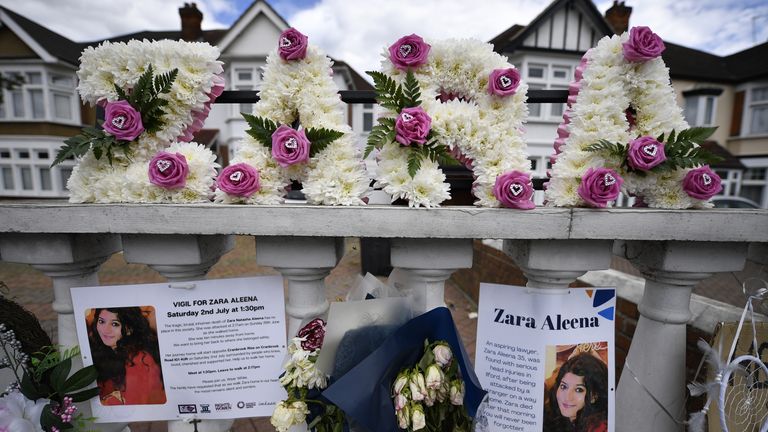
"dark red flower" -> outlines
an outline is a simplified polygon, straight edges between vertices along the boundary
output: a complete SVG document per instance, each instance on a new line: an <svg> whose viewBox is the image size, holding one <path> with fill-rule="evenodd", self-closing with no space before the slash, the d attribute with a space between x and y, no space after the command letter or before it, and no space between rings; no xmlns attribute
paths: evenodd
<svg viewBox="0 0 768 432"><path fill-rule="evenodd" d="M325 334L325 322L319 318L315 318L298 331L297 336L304 339L301 343L302 349L309 351L314 351L319 350L322 346Z"/></svg>

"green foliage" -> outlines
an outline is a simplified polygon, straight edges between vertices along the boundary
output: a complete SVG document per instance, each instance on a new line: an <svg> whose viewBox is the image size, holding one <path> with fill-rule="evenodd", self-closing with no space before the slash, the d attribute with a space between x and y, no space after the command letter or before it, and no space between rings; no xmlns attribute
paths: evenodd
<svg viewBox="0 0 768 432"><path fill-rule="evenodd" d="M664 148L666 160L650 170L653 172L669 171L684 168L692 168L704 165L716 163L724 159L699 146L715 132L716 127L693 127L679 132L673 130L668 134L660 134L655 140L665 143ZM606 140L601 140L588 146L584 150L592 152L599 152L609 156L614 156L622 160L622 167L641 176L646 172L632 169L627 163L628 144L612 143Z"/></svg>
<svg viewBox="0 0 768 432"><path fill-rule="evenodd" d="M609 141L605 140L601 140L596 143L590 145L585 148L585 151L594 152L603 152L612 156L616 156L622 159L622 160L626 158L627 152L627 146L623 144L617 143L613 143Z"/></svg>
<svg viewBox="0 0 768 432"><path fill-rule="evenodd" d="M246 132L252 137L267 147L271 149L272 143L271 137L278 127L274 122L267 118L257 117L250 114L242 113L242 115L250 127Z"/></svg>
<svg viewBox="0 0 768 432"><path fill-rule="evenodd" d="M421 94L420 89L418 82L412 72L409 71L406 76L406 79L402 91L404 98L403 102L405 107L415 107L421 105L421 101L420 98Z"/></svg>
<svg viewBox="0 0 768 432"><path fill-rule="evenodd" d="M370 71L365 72L373 78L377 102L383 107L399 113L404 107L404 95L401 86L397 84L394 80L385 74L377 71Z"/></svg>
<svg viewBox="0 0 768 432"><path fill-rule="evenodd" d="M141 116L142 124L146 133L154 133L160 130L165 124L163 117L165 115L164 108L168 105L168 101L159 95L169 93L178 74L178 68L154 77L151 63L130 92L125 91L115 84L115 90L119 100L126 100ZM129 158L131 154L130 146L131 142L119 140L96 127L87 127L82 129L81 133L64 141L64 145L59 150L51 166L56 165L71 157L81 157L91 150L97 160L106 155L111 166L113 162L116 150L121 152ZM98 122L100 127L102 122Z"/></svg>
<svg viewBox="0 0 768 432"><path fill-rule="evenodd" d="M693 168L698 166L716 163L724 159L713 154L705 149L697 146L701 144L713 134L717 128L715 127L694 127L681 131L676 135L674 130L668 135L665 145L665 152L667 159L664 163L659 166L663 169L674 170L680 168ZM664 139L664 135L662 134L660 142Z"/></svg>
<svg viewBox="0 0 768 432"><path fill-rule="evenodd" d="M395 119L382 117L378 119L378 124L372 128L367 140L367 145L365 149L364 157L367 157L374 148L381 148L386 144L395 141Z"/></svg>
<svg viewBox="0 0 768 432"><path fill-rule="evenodd" d="M316 129L314 128L309 128L304 131L311 144L310 147L310 157L314 156L321 151L331 143L337 139L342 137L344 133L339 131L323 128Z"/></svg>

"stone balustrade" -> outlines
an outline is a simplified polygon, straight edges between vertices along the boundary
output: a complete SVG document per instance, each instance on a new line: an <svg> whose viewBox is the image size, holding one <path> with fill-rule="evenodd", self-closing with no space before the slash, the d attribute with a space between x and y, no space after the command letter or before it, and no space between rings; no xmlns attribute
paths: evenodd
<svg viewBox="0 0 768 432"><path fill-rule="evenodd" d="M685 392L685 324L691 317L689 309L692 286L712 273L742 269L751 242L753 251L768 251L768 211L734 209L686 211L643 209L567 209L539 208L529 211L459 207L419 209L391 206L337 208L287 204L279 206L229 206L208 204L170 205L70 204L59 201L5 201L0 204L0 260L30 264L53 279L55 295L53 307L59 315L59 341L65 345L77 343L69 287L98 284L96 269L112 254L122 250L128 262L147 264L172 282L205 277L207 270L232 247L232 234L256 236L256 262L277 269L288 283L286 307L291 333L306 318L327 313L323 279L340 259L340 240L346 237L392 238L391 263L409 274L407 290L414 294L414 310L425 311L443 304L443 283L455 270L472 266L472 239L504 239L504 251L512 257L528 278L528 286L544 289L562 289L587 271L607 269L613 252L628 258L646 277L645 292L639 307L641 316L617 391L617 431L683 431L649 398L648 390L672 412L680 412ZM226 429L227 422L211 429ZM634 377L644 383L641 389Z"/></svg>

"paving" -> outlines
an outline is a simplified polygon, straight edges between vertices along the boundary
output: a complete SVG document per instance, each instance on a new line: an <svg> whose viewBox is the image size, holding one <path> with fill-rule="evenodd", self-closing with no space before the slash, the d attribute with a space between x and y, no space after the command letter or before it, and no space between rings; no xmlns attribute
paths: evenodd
<svg viewBox="0 0 768 432"><path fill-rule="evenodd" d="M6 284L9 289L3 295L21 304L35 315L55 342L57 336L56 315L51 306L53 299L52 282L48 277L27 265L0 262L0 280ZM255 239L249 236L237 236L235 248L223 257L211 270L208 275L209 279L229 278L280 274L274 269L257 265L255 259ZM346 252L340 263L325 280L327 290L326 295L329 301L338 301L343 299L346 294L356 283L361 268L360 263L359 240L349 238L346 242ZM164 278L145 265L129 264L125 262L122 253L117 253L103 264L99 272L100 285L113 285L163 282ZM468 296L453 282L449 280L446 284L445 295L446 304L450 309L470 357L474 359L476 329L476 320L469 317L470 312L476 312L476 306ZM267 418L236 419L233 429L236 432L275 431ZM167 432L167 422L137 422L130 425L133 432ZM191 424L188 429L193 432L195 428ZM199 432L206 431L203 424Z"/></svg>

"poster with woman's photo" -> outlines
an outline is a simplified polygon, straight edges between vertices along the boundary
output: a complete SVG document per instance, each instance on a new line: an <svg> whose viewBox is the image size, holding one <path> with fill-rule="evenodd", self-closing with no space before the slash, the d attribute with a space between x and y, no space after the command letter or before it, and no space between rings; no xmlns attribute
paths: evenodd
<svg viewBox="0 0 768 432"><path fill-rule="evenodd" d="M285 394L278 381L286 351L283 286L282 278L275 276L246 278L192 281L177 284L169 283L72 288L75 319L83 363L96 366L99 395L91 400L91 408L98 422L145 421L180 419L206 419L268 416Z"/></svg>
<svg viewBox="0 0 768 432"><path fill-rule="evenodd" d="M488 400L479 414L486 430L509 432L567 431L572 432L608 432L614 430L614 395L615 391L614 342L615 288L571 288L564 290L540 289L481 283L478 316L475 368L481 383L488 392Z"/></svg>

